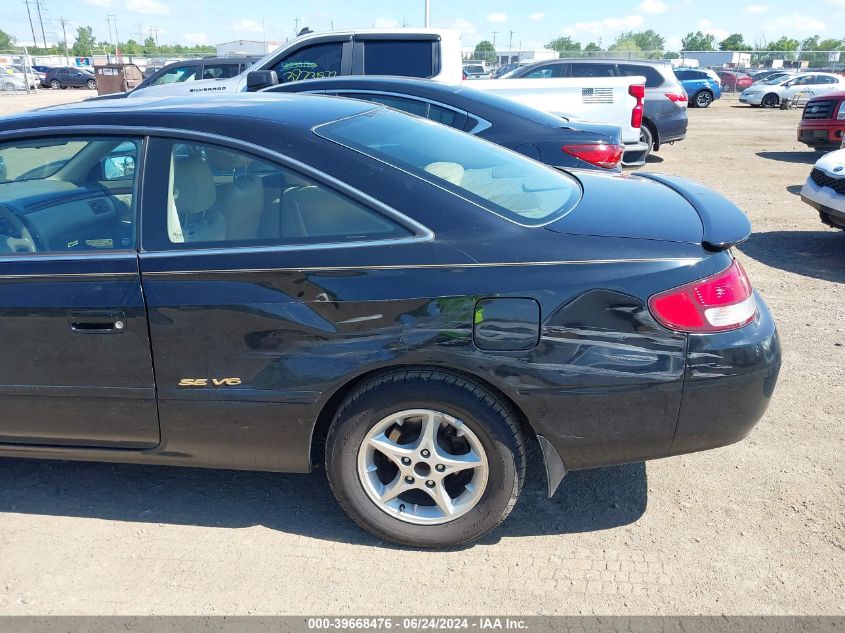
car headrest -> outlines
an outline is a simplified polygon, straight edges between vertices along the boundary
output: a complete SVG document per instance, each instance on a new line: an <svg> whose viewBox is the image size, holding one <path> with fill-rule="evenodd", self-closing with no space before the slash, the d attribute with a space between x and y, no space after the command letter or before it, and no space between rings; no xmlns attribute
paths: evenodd
<svg viewBox="0 0 845 633"><path fill-rule="evenodd" d="M245 155L224 150L216 149L207 149L206 154L207 158L212 165L219 170L224 171L229 171L239 169L252 162L250 158Z"/></svg>
<svg viewBox="0 0 845 633"><path fill-rule="evenodd" d="M446 181L456 185L460 185L464 176L464 168L460 164L449 162L435 162L425 166L425 171Z"/></svg>
<svg viewBox="0 0 845 633"><path fill-rule="evenodd" d="M199 157L190 156L176 159L174 163L174 197L177 210L181 213L193 214L203 212L210 208L216 200L216 188L213 175L207 163Z"/></svg>

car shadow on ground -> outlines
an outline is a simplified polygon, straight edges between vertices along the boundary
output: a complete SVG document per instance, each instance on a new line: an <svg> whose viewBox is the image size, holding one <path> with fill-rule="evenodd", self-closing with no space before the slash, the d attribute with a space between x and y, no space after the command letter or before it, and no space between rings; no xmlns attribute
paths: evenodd
<svg viewBox="0 0 845 633"><path fill-rule="evenodd" d="M646 164L656 164L663 163L665 159L651 152L646 159Z"/></svg>
<svg viewBox="0 0 845 633"><path fill-rule="evenodd" d="M321 470L311 475L301 475L82 462L0 458L0 512L91 518L114 521L202 526L218 528L240 528L259 525L288 533L346 543L391 547L360 529L339 509ZM504 525L480 541L489 545L506 536L550 535L608 529L635 522L645 512L647 492L646 468L643 463L568 474L553 499L546 499L544 474L537 451L531 451L529 473L521 499Z"/></svg>
<svg viewBox="0 0 845 633"><path fill-rule="evenodd" d="M804 164L812 165L816 163L821 156L821 154L811 151L761 151L756 153L757 156L774 161Z"/></svg>
<svg viewBox="0 0 845 633"><path fill-rule="evenodd" d="M749 240L740 246L740 250L748 256L771 267L814 278L841 283L845 283L845 233L841 230L823 229L818 231L773 231L753 234Z"/></svg>
<svg viewBox="0 0 845 633"><path fill-rule="evenodd" d="M792 194L796 195L800 195L801 191L803 187L802 185L791 185L786 187L786 191Z"/></svg>

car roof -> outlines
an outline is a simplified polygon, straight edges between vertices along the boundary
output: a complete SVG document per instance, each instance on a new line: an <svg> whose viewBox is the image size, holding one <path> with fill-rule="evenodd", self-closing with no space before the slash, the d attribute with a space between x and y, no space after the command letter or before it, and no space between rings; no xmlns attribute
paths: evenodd
<svg viewBox="0 0 845 633"><path fill-rule="evenodd" d="M345 76L332 78L312 79L283 84L266 89L262 92L291 94L295 90L364 90L388 92L437 101L450 106L469 111L478 116L490 116L490 109L507 112L510 116L516 116L552 127L561 127L567 125L559 117L543 112L493 93L473 88L470 82L458 84L449 84L428 79L385 76Z"/></svg>
<svg viewBox="0 0 845 633"><path fill-rule="evenodd" d="M50 107L0 118L0 131L21 130L44 127L58 127L64 125L106 125L170 127L177 130L185 129L192 130L231 129L231 118L262 120L292 129L309 130L316 125L378 109L383 106L361 101L313 95L239 93L235 94L212 94L172 97L141 97L129 100L122 99L91 101ZM186 128L186 118L191 124Z"/></svg>
<svg viewBox="0 0 845 633"><path fill-rule="evenodd" d="M591 63L595 62L604 63L615 63L639 65L659 67L663 67L671 63L665 60L649 60L639 59L611 58L588 57L590 58L563 58L555 60L550 60L551 62L582 63Z"/></svg>

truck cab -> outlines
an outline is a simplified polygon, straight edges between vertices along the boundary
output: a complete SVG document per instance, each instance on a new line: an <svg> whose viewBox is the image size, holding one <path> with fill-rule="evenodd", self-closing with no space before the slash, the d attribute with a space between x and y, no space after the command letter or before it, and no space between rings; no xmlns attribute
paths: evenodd
<svg viewBox="0 0 845 633"><path fill-rule="evenodd" d="M304 34L274 51L234 77L185 82L147 88L128 96L163 96L201 94L207 93L255 91L277 83L349 75L385 75L427 78L456 84L462 79L459 35L457 31L425 29L382 29Z"/></svg>

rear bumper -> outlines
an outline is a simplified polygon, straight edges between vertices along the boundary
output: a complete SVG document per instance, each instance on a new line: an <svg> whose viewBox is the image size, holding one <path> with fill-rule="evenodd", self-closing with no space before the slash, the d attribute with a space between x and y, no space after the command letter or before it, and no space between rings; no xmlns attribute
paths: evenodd
<svg viewBox="0 0 845 633"><path fill-rule="evenodd" d="M622 162L623 166L630 167L641 166L645 164L645 161L650 149L646 143L639 141L635 142L624 144L625 149Z"/></svg>
<svg viewBox="0 0 845 633"><path fill-rule="evenodd" d="M719 447L734 443L744 438L762 417L771 399L781 366L781 350L776 327L765 303L756 294L759 310L758 318L751 324L738 330L714 335L690 335L688 361L678 422L670 453L676 455Z"/></svg>
<svg viewBox="0 0 845 633"><path fill-rule="evenodd" d="M841 121L827 121L821 124L810 124L804 123L800 124L797 133L797 140L811 147L829 147L838 149L842 142L843 136L845 133L845 120Z"/></svg>
<svg viewBox="0 0 845 633"><path fill-rule="evenodd" d="M721 447L742 440L759 421L768 407L781 367L781 350L776 327L765 303L756 295L760 312L754 322L738 330L716 334L688 336L688 349L683 379L664 383L601 389L569 396L548 404L549 411L564 411L576 405L585 420L593 420L590 437L562 434L548 419L543 428L538 429L551 495L567 471L641 461Z"/></svg>

